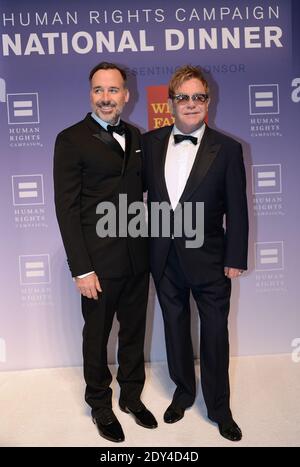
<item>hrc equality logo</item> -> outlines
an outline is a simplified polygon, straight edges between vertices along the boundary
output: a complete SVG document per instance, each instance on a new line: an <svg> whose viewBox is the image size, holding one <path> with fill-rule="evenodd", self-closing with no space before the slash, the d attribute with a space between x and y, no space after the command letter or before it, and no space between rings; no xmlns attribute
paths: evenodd
<svg viewBox="0 0 300 467"><path fill-rule="evenodd" d="M19 261L20 283L22 285L45 284L51 283L50 268L50 258L49 254L42 254L38 255L19 255Z"/></svg>
<svg viewBox="0 0 300 467"><path fill-rule="evenodd" d="M33 124L40 123L39 112L39 108L38 93L16 93L12 94L7 94L8 123L11 125L24 124Z"/></svg>
<svg viewBox="0 0 300 467"><path fill-rule="evenodd" d="M261 84L257 85L249 85L249 99L250 115L262 115L279 114L279 88L278 84Z"/></svg>

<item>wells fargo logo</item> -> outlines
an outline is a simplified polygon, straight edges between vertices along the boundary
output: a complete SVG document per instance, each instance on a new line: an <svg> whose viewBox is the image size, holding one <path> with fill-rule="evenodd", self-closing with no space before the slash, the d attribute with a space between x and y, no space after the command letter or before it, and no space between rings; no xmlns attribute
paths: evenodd
<svg viewBox="0 0 300 467"><path fill-rule="evenodd" d="M155 129L169 125L174 124L174 119L170 112L168 101L168 85L161 85L159 86L151 86L147 87L148 114L148 126L149 130Z"/></svg>

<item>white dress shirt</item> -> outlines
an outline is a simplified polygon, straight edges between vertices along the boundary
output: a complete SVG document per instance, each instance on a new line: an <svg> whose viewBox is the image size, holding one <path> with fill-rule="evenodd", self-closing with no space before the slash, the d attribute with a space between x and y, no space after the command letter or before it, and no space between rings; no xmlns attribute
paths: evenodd
<svg viewBox="0 0 300 467"><path fill-rule="evenodd" d="M121 135L115 132L113 132L112 135L118 142L121 146L124 151L125 151L125 134L123 135ZM101 119L93 112L91 115L94 120L106 130L107 130L107 125L108 127L109 123L104 121ZM120 121L120 117L118 121L116 124L117 125Z"/></svg>
<svg viewBox="0 0 300 467"><path fill-rule="evenodd" d="M164 170L167 188L173 211L175 209L183 192L192 168L205 130L205 124L204 124L190 135L198 139L196 146L189 139L176 144L174 142L174 134L178 134L180 132L175 125L169 139Z"/></svg>

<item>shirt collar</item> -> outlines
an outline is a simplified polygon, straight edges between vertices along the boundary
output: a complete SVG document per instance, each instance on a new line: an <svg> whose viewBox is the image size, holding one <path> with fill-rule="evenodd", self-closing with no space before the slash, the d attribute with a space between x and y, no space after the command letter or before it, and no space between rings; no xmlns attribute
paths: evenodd
<svg viewBox="0 0 300 467"><path fill-rule="evenodd" d="M200 127L193 132L188 134L190 135L198 138L198 142L202 136L205 130L206 125L205 125L204 121L203 123ZM174 125L173 130L173 134L182 134L182 132L177 128L175 124Z"/></svg>
<svg viewBox="0 0 300 467"><path fill-rule="evenodd" d="M107 126L109 125L109 122L106 122L104 121L100 118L93 112L92 111L91 117L100 125L106 130L107 130ZM120 120L120 117L118 121L116 124L116 125L119 124Z"/></svg>

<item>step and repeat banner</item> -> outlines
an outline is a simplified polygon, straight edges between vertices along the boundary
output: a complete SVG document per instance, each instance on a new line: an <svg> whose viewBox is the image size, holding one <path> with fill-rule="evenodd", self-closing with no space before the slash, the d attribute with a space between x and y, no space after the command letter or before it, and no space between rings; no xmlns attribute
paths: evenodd
<svg viewBox="0 0 300 467"><path fill-rule="evenodd" d="M243 146L247 173L250 222L249 271L234 282L230 320L231 355L288 353L298 362L300 342L299 230L300 168L300 28L299 2L286 0L267 1L174 0L170 1L142 0L105 2L100 0L40 2L36 0L0 0L0 67L1 225L0 370L75 365L81 364L81 340L82 322L79 297L69 273L54 211L52 173L53 148L56 134L64 128L82 119L90 109L88 76L91 68L101 60L115 62L127 69L131 98L123 118L144 131L172 123L166 99L167 83L177 67L189 63L203 68L212 90L209 125L239 140ZM164 332L159 306L152 285L149 300L147 334L145 346L147 361L165 360ZM116 360L117 324L111 336L109 352L110 362ZM193 304L193 341L198 356L199 326Z"/></svg>

